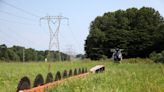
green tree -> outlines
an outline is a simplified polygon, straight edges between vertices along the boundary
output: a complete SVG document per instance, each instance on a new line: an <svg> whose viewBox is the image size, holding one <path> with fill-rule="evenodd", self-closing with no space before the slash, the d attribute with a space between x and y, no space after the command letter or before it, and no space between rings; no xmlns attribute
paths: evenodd
<svg viewBox="0 0 164 92"><path fill-rule="evenodd" d="M19 46L13 46L12 48L14 52L18 55L20 61L23 61L23 50L26 48Z"/></svg>
<svg viewBox="0 0 164 92"><path fill-rule="evenodd" d="M5 44L1 44L3 45L0 45L0 59L6 61L10 60L9 59L8 50L6 45Z"/></svg>
<svg viewBox="0 0 164 92"><path fill-rule="evenodd" d="M12 48L9 48L8 50L8 54L9 60L16 61L20 61L20 59L18 55L17 56L16 52L14 52Z"/></svg>
<svg viewBox="0 0 164 92"><path fill-rule="evenodd" d="M88 36L85 42L85 46L86 56L92 59L98 59L102 58L103 55L107 56L108 58L112 56L112 52L109 50L117 47L125 50L123 51L128 54L124 55L124 57L148 57L151 52L155 51L159 52L163 50L164 50L164 21L163 17L159 14L159 12L154 9L150 7L143 7L139 9L135 8L130 8L126 10L117 10L119 11L105 13L103 16L99 16L95 18L95 20L91 22L89 35Z"/></svg>
<svg viewBox="0 0 164 92"><path fill-rule="evenodd" d="M35 50L31 48L27 49L25 49L25 61L36 61L37 59L37 54Z"/></svg>

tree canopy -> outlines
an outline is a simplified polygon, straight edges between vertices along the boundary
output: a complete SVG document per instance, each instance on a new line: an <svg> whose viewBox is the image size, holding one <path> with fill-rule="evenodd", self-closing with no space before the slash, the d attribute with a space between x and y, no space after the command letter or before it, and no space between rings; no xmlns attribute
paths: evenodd
<svg viewBox="0 0 164 92"><path fill-rule="evenodd" d="M143 7L139 9L135 8L130 8L126 10L118 10L114 12L108 12L103 14L105 15L101 16L97 16L94 21L91 21L89 34L85 42L85 49L86 55L88 58L95 59L99 59L104 57L102 56L107 56L109 59L113 53L109 50L117 47L118 48L124 49L124 51L123 56L127 58L136 57L148 57L150 53L154 51L159 52L163 50L164 50L164 19L160 14L159 12L154 9L150 7Z"/></svg>
<svg viewBox="0 0 164 92"><path fill-rule="evenodd" d="M18 61L16 62L21 61L22 63L23 59L24 56L24 60L25 62L32 61L43 61L46 59L44 58L49 58L50 61L57 61L59 60L58 55L58 51L50 51L50 55L49 53L50 56L48 56L48 52L49 52L48 50L44 51L39 51L31 48L27 48L27 49L23 47L19 46L15 46L8 48L5 44L1 44L3 45L0 45L0 60L10 62L10 61L14 62L12 61ZM66 60L70 60L70 56L64 53L60 52L61 56L61 60L63 61ZM23 53L25 55L23 56Z"/></svg>

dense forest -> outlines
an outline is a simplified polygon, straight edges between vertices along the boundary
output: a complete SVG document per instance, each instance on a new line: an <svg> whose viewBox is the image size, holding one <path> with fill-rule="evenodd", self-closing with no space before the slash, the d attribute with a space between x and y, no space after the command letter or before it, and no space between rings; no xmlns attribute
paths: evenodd
<svg viewBox="0 0 164 92"><path fill-rule="evenodd" d="M49 59L47 60L53 61L57 61L59 60L58 51L51 51L49 52L48 50L44 51L39 51L31 48L27 48L27 49L23 47L19 46L15 46L8 48L5 44L1 44L3 45L0 45L0 60L3 61L8 61L6 62L15 61L21 61L19 62L26 61L24 62L33 61L44 61L46 57L47 58ZM70 60L70 56L61 52L60 51L61 56L61 60L63 61L68 60ZM51 54L48 54L49 53Z"/></svg>
<svg viewBox="0 0 164 92"><path fill-rule="evenodd" d="M160 14L159 12L154 9L150 7L143 7L139 9L135 8L131 8L124 10L118 10L114 12L108 12L106 13L102 16L97 16L92 22L91 21L89 34L85 42L85 46L86 56L89 58L94 59L107 58L111 58L112 54L111 49L118 48L123 49L123 57L126 58L142 57L141 58L149 57L150 53L155 52L159 53L160 52L164 49L164 19Z"/></svg>

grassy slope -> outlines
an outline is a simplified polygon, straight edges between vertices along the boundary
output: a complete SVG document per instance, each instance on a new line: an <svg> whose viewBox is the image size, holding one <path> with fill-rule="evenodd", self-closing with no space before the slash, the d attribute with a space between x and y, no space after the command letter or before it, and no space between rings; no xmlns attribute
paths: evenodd
<svg viewBox="0 0 164 92"><path fill-rule="evenodd" d="M62 85L58 86L53 89L53 92L164 92L164 65L154 64L125 64L117 65L113 64L110 64L106 65L106 71L103 73L97 74L93 74L84 78L79 79L75 79L64 83Z"/></svg>
<svg viewBox="0 0 164 92"><path fill-rule="evenodd" d="M95 63L87 62L64 62L50 63L46 63L42 62L44 63L0 63L0 92L15 92L20 79L24 76L28 76L29 77L31 81L31 85L33 85L33 81L34 81L36 75L40 73L40 74L44 75L43 76L45 80L48 72L49 72L48 70L49 64L51 64L50 73L51 71L54 77L56 73L59 69L60 72L63 72L66 68L67 70L71 69L83 67L87 67L90 68L95 65L99 63L102 63L100 62Z"/></svg>
<svg viewBox="0 0 164 92"><path fill-rule="evenodd" d="M104 73L96 74L92 74L84 78L70 80L58 86L53 89L53 92L164 92L164 65L156 64L122 64L118 65L116 64L112 64L108 62L57 62L59 63L0 63L0 92L15 92L16 88L21 77L25 75L29 77L31 81L31 84L33 84L34 79L37 74L40 73L43 75L44 79L45 79L48 72L48 68L49 64L51 64L51 68L50 70L54 76L57 70L63 71L65 69L72 69L82 67L86 67L90 68L95 65L98 64L103 64L106 66L106 70Z"/></svg>

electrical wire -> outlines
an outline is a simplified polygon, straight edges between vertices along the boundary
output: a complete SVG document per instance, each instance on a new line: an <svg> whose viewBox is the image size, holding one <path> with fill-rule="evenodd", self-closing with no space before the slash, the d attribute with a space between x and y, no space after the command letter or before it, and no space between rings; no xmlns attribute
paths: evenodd
<svg viewBox="0 0 164 92"><path fill-rule="evenodd" d="M13 34L11 35L19 39L20 41L18 42L23 42L23 45L24 43L27 47L28 46L32 44L36 46L40 46L41 44L36 42L36 41L31 40L26 37L25 37L18 32L13 30L10 26L6 25L4 25L2 24L5 29L9 31L11 31L9 32ZM28 26L28 28L29 28L29 27ZM29 37L29 36L28 35L28 37Z"/></svg>
<svg viewBox="0 0 164 92"><path fill-rule="evenodd" d="M14 23L25 25L36 26L37 24L26 23L17 21L9 20L0 18L0 21L2 21L6 22L11 23L11 22Z"/></svg>
<svg viewBox="0 0 164 92"><path fill-rule="evenodd" d="M39 18L41 17L37 15L23 9L15 6L16 5L13 5L3 0L1 0L2 4L3 2L4 4L16 9L27 14L35 17Z"/></svg>
<svg viewBox="0 0 164 92"><path fill-rule="evenodd" d="M21 42L17 39L15 39L15 38L4 31L1 30L3 29L0 29L1 35L2 38L2 35L5 40L4 42L6 41L6 42L11 44L12 43L16 43ZM8 37L8 39L5 38ZM3 43L3 44L4 44L4 43Z"/></svg>
<svg viewBox="0 0 164 92"><path fill-rule="evenodd" d="M13 30L12 30L7 26L3 25L3 27L8 28L6 30L10 31L10 33L12 32L12 35L10 34L5 31L0 30L1 34L2 33L1 35L3 36L2 34L4 34L6 38L7 36L8 39L6 40L10 41L9 44L11 42L18 45L19 43L19 45L30 46L28 45L35 43L26 38L22 36L15 31L13 33Z"/></svg>
<svg viewBox="0 0 164 92"><path fill-rule="evenodd" d="M19 16L15 14L8 12L0 10L0 13L6 14L10 16L12 16L23 19L30 21L35 21L32 19L21 16Z"/></svg>
<svg viewBox="0 0 164 92"><path fill-rule="evenodd" d="M70 29L68 29L70 32L72 36L71 36L73 40L76 44L75 43L75 47L79 48L78 43L79 45L79 41L78 41L76 36L72 30L69 24L68 27Z"/></svg>
<svg viewBox="0 0 164 92"><path fill-rule="evenodd" d="M11 4L3 0L1 0L2 3L13 8L22 12L26 14L30 15L39 19L41 17L37 15L25 10L21 8ZM19 34L19 37L18 34L12 31L12 33L16 34L16 36L15 37L19 38L17 39L14 38L15 39L11 39L14 37L12 36L14 35L9 35L9 34L2 31L0 32L2 33L8 36L8 37L12 37L12 38L9 39L15 40L14 41L18 43L20 42L23 43L21 42L25 43L27 41L27 38L25 41L25 38L21 39L23 36L21 38ZM10 22L20 24L27 25L36 26L36 24L31 24L22 22L14 21L8 19L0 18L0 21L2 21L10 23L12 23ZM0 11L0 13L3 13L8 15L13 16L27 20L32 21L34 21L32 19L25 17L20 16L9 12L4 11ZM28 40L30 43L31 44L35 43L32 41L30 41ZM9 27L4 27L7 28ZM20 41L21 40L23 41Z"/></svg>

